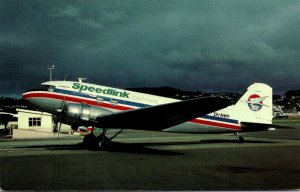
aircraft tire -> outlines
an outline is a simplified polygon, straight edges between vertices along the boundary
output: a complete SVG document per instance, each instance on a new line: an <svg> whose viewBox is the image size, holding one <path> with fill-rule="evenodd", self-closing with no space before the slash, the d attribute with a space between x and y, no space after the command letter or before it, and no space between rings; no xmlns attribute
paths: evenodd
<svg viewBox="0 0 300 192"><path fill-rule="evenodd" d="M97 140L95 135L91 134L89 134L85 136L83 140L83 143L86 148L91 149L95 147L96 145Z"/></svg>
<svg viewBox="0 0 300 192"><path fill-rule="evenodd" d="M238 139L238 143L243 143L244 142L244 138L241 136L239 136Z"/></svg>

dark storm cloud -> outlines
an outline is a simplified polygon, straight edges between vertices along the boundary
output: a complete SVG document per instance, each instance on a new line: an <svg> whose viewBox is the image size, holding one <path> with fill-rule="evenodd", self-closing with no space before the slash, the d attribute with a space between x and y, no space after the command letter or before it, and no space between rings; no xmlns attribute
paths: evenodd
<svg viewBox="0 0 300 192"><path fill-rule="evenodd" d="M232 91L241 91L254 82L264 82L270 84L277 93L289 89L299 89L298 78L299 74L300 44L300 1L191 1L107 1L1 1L0 3L0 61L1 65L0 88L1 95L8 95L19 94L24 90L37 86L48 78L48 73L45 68L46 65L55 64L54 78L62 80L67 73L69 78L87 77L90 82L120 87L155 86L171 86L187 90Z"/></svg>

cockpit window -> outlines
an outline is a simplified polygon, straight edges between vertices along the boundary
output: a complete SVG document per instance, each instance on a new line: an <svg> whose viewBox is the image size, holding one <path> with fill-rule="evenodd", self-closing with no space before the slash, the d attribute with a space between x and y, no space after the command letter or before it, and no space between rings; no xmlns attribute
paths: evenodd
<svg viewBox="0 0 300 192"><path fill-rule="evenodd" d="M39 88L35 89L26 90L28 91L26 92L31 91L45 91L54 92L55 88L55 86L47 85L41 85Z"/></svg>
<svg viewBox="0 0 300 192"><path fill-rule="evenodd" d="M47 85L41 85L40 90L42 91L46 91L53 92L55 88L55 86Z"/></svg>
<svg viewBox="0 0 300 192"><path fill-rule="evenodd" d="M49 92L53 92L55 88L55 86L49 86L48 90Z"/></svg>
<svg viewBox="0 0 300 192"><path fill-rule="evenodd" d="M41 85L40 88L41 91L48 91L49 85Z"/></svg>

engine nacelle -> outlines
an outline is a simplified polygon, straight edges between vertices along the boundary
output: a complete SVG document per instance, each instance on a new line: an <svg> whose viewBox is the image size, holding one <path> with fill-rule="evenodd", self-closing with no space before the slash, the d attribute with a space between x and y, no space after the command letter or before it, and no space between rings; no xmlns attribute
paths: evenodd
<svg viewBox="0 0 300 192"><path fill-rule="evenodd" d="M71 124L77 124L79 125L89 121L93 121L97 120L97 117L103 116L107 115L112 114L112 111L105 109L92 106L86 104L82 104L70 103L66 105L64 117L65 122Z"/></svg>

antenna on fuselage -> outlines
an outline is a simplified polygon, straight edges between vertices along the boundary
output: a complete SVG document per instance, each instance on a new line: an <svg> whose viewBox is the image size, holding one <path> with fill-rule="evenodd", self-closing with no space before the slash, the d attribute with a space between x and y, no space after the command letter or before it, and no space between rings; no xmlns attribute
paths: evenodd
<svg viewBox="0 0 300 192"><path fill-rule="evenodd" d="M87 80L87 78L78 78L79 83L82 83L84 81L82 80Z"/></svg>
<svg viewBox="0 0 300 192"><path fill-rule="evenodd" d="M64 80L65 81L66 81L68 74L66 74Z"/></svg>

